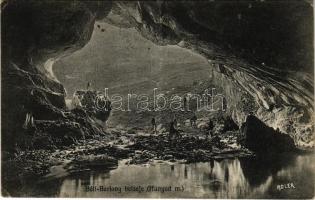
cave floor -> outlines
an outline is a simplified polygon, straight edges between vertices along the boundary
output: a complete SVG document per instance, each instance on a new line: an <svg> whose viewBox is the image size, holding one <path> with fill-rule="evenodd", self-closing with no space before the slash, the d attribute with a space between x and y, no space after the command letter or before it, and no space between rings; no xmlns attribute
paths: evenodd
<svg viewBox="0 0 315 200"><path fill-rule="evenodd" d="M140 132L120 131L112 129L110 140L100 137L84 140L78 140L76 144L66 147L53 150L41 150L21 151L13 155L7 155L3 162L3 169L9 168L12 170L3 170L11 174L3 174L3 181L9 185L24 182L35 177L39 180L55 179L84 171L101 170L109 170L117 168L118 164L118 160L127 159L126 164L130 165L149 164L156 161L163 162L180 162L185 163L202 162L206 162L214 160L221 160L226 158L247 157L255 155L237 143L237 132L231 132L211 137L207 137L201 134L196 135L191 132L183 132L176 138L169 138L168 133L160 133L156 134Z"/></svg>

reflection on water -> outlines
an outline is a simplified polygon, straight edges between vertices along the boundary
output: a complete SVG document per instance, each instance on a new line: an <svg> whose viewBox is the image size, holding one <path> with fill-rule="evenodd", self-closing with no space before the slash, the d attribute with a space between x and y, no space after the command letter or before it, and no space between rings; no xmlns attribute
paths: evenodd
<svg viewBox="0 0 315 200"><path fill-rule="evenodd" d="M298 156L284 156L266 161L262 162L261 159L234 159L210 162L206 163L178 164L171 165L164 163L157 163L153 165L142 166L128 165L121 163L118 168L112 171L104 173L98 172L88 172L71 177L66 178L58 184L54 181L55 184L60 185L54 191L50 191L48 195L64 197L150 197L158 198L163 197L217 198L312 198L314 195L314 157L310 155L300 155ZM173 186L173 192L124 192L124 186L142 186L145 188L150 185L159 186ZM86 192L86 185L103 186L122 187L122 192ZM278 190L277 186L283 184L292 183L295 188ZM185 191L174 191L175 186L183 187ZM44 187L42 182L41 187Z"/></svg>

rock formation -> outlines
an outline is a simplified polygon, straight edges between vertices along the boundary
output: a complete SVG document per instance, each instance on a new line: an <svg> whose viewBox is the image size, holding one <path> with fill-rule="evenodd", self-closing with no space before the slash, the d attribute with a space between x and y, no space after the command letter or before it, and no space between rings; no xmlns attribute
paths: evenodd
<svg viewBox="0 0 315 200"><path fill-rule="evenodd" d="M249 115L246 120L242 127L242 132L245 136L245 146L258 154L262 154L267 157L276 154L276 153L291 152L295 150L295 145L293 139L288 135L275 130L267 126L256 117L251 115Z"/></svg>
<svg viewBox="0 0 315 200"><path fill-rule="evenodd" d="M45 132L40 134L55 137L55 132L50 132L46 130L59 130L61 135L67 135L70 129L80 137L83 133L88 135L91 131L95 133L93 122L81 113L69 112L66 110L65 99L65 90L61 83L59 83L53 75L52 68L54 61L79 49L85 45L90 39L94 23L96 19L105 17L110 8L110 2L91 2L87 3L75 1L65 1L61 2L51 1L19 1L4 1L1 5L2 11L1 15L2 25L2 32L1 36L2 46L2 135L2 145L5 150L12 150L17 146L22 147L28 137L28 131L22 128L24 122L27 115L31 115L38 124L38 130ZM102 127L94 127L100 131Z"/></svg>
<svg viewBox="0 0 315 200"><path fill-rule="evenodd" d="M74 95L76 100L77 99L78 99L80 105L75 108L76 109L81 109L85 111L89 116L102 121L106 122L109 116L111 109L111 104L109 100L105 98L105 97L101 92L97 91L84 91L80 90L82 91L76 91Z"/></svg>

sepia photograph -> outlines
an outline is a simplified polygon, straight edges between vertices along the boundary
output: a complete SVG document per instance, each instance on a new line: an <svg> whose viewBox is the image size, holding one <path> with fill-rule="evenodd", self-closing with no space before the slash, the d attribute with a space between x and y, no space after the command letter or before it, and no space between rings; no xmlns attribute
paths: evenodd
<svg viewBox="0 0 315 200"><path fill-rule="evenodd" d="M315 199L315 162L314 44L314 0L154 0L146 1L124 0L1 0L1 198L23 197L66 198L228 199Z"/></svg>

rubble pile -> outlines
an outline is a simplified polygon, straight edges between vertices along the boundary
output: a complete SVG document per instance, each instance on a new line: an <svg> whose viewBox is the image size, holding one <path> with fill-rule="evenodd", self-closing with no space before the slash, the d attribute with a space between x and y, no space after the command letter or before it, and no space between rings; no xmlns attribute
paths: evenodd
<svg viewBox="0 0 315 200"><path fill-rule="evenodd" d="M246 149L237 145L233 146L230 145L231 141L230 137L224 140L221 139L225 136L215 136L209 139L200 137L189 136L185 136L179 137L175 139L169 139L168 134L160 134L162 135L142 136L137 136L133 139L135 140L134 144L128 146L129 149L135 150L135 154L132 158L129 164L139 164L148 162L154 160L168 160L172 161L179 160L183 160L186 162L205 162L211 159L218 159L230 157L237 157L250 156L253 154ZM233 141L236 142L235 137Z"/></svg>

